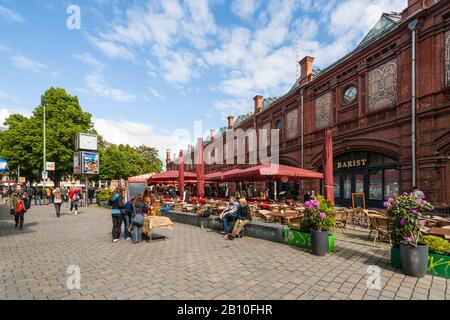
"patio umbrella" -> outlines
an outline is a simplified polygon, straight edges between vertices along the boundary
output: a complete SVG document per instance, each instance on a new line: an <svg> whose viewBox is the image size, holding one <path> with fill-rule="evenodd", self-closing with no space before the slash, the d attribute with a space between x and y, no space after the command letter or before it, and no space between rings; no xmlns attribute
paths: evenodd
<svg viewBox="0 0 450 320"><path fill-rule="evenodd" d="M202 197L204 196L204 168L203 143L203 139L199 137L198 141L197 156L196 164L197 182L197 196Z"/></svg>
<svg viewBox="0 0 450 320"><path fill-rule="evenodd" d="M226 176L226 181L273 181L282 180L286 181L290 180L313 179L323 179L323 174L321 173L299 168L284 165L267 163L267 164L257 165Z"/></svg>
<svg viewBox="0 0 450 320"><path fill-rule="evenodd" d="M179 175L179 171L177 170L170 170L172 171L167 171L162 173L156 174L149 178L148 180L149 184L151 182L157 182L174 181L178 180ZM196 174L191 172L184 172L185 183L187 179L188 180L192 180L196 179Z"/></svg>
<svg viewBox="0 0 450 320"><path fill-rule="evenodd" d="M324 170L324 195L327 200L331 200L334 204L334 194L333 161L333 153L332 130L329 129L325 131L325 138L322 157L323 164Z"/></svg>
<svg viewBox="0 0 450 320"><path fill-rule="evenodd" d="M232 180L226 180L231 176L239 173L243 170L241 169L233 169L228 171L222 172L217 172L209 174L206 176L205 177L206 180L220 182L227 182Z"/></svg>
<svg viewBox="0 0 450 320"><path fill-rule="evenodd" d="M179 173L178 180L179 184L180 196L184 201L184 155L182 150L180 150L180 152L179 157L180 161L178 169Z"/></svg>

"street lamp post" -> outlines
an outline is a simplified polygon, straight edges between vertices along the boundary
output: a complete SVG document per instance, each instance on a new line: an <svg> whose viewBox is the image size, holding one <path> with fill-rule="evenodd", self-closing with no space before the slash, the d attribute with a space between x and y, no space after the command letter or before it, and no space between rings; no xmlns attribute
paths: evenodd
<svg viewBox="0 0 450 320"><path fill-rule="evenodd" d="M46 171L46 109L45 102L44 100L43 107L43 171ZM46 182L47 178L45 177L43 177L43 188L44 190L46 186Z"/></svg>

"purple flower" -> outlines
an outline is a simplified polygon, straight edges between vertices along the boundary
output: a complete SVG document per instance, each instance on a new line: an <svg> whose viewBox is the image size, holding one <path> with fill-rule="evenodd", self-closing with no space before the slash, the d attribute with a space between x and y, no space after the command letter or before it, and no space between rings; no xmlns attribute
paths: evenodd
<svg viewBox="0 0 450 320"><path fill-rule="evenodd" d="M392 206L390 202L386 201L384 203L384 207L391 207Z"/></svg>
<svg viewBox="0 0 450 320"><path fill-rule="evenodd" d="M390 202L394 201L395 199L393 197L389 197L388 200Z"/></svg>
<svg viewBox="0 0 450 320"><path fill-rule="evenodd" d="M412 209L412 213L416 215L418 214L418 210L416 209Z"/></svg>
<svg viewBox="0 0 450 320"><path fill-rule="evenodd" d="M424 226L425 226L426 222L426 220L421 220L420 222L419 220L419 225Z"/></svg>
<svg viewBox="0 0 450 320"><path fill-rule="evenodd" d="M320 212L319 215L320 219L325 219L327 215L323 212Z"/></svg>
<svg viewBox="0 0 450 320"><path fill-rule="evenodd" d="M403 239L407 242L409 242L413 241L413 237L409 236L408 236Z"/></svg>
<svg viewBox="0 0 450 320"><path fill-rule="evenodd" d="M404 219L402 219L399 221L400 225L405 225L406 224L406 220Z"/></svg>

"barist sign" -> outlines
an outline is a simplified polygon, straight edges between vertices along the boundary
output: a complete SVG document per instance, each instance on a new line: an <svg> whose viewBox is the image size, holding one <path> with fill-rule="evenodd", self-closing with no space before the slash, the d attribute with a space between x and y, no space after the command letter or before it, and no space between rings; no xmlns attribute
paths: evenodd
<svg viewBox="0 0 450 320"><path fill-rule="evenodd" d="M367 165L367 159L362 159L358 160L353 160L343 161L337 162L337 169L350 168L358 167L362 167Z"/></svg>
<svg viewBox="0 0 450 320"><path fill-rule="evenodd" d="M82 133L78 133L76 136L76 150L97 151L98 147L98 142L97 135Z"/></svg>

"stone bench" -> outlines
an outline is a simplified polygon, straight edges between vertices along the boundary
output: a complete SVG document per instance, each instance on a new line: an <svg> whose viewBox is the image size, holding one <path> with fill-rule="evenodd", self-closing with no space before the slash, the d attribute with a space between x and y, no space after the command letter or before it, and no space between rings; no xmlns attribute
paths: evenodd
<svg viewBox="0 0 450 320"><path fill-rule="evenodd" d="M171 211L161 211L161 215L170 218L174 222L196 226L201 227L203 224L203 228L219 231L223 231L223 222L216 216L212 216L207 218L201 217L194 213ZM284 243L283 233L286 227L278 224L270 224L257 221L253 221L246 225L245 228L244 235L250 237L281 243Z"/></svg>

